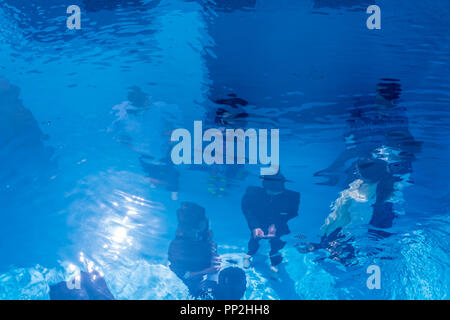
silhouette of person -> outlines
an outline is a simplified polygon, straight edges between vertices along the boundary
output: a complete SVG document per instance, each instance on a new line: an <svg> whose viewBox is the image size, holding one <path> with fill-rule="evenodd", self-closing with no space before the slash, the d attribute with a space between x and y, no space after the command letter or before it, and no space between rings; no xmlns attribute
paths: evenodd
<svg viewBox="0 0 450 320"><path fill-rule="evenodd" d="M53 148L46 145L45 140L49 138L42 131L32 112L24 106L19 88L0 76L0 182L0 200L2 204L3 221L0 227L0 243L10 243L9 249L20 254L14 255L5 255L0 262L0 268L13 264L25 263L31 259L37 258L37 254L41 258L38 248L48 237L52 237L51 242L56 243L56 239L50 234L35 233L37 223L44 224L62 222L53 216L42 214L29 214L40 207L34 205L36 197L47 192L57 171L57 160Z"/></svg>
<svg viewBox="0 0 450 320"><path fill-rule="evenodd" d="M190 293L195 299L201 299L240 300L244 294L246 289L246 276L243 270L235 266L224 265L223 269L221 269L221 260L217 252L217 246L212 240L212 233L209 227L209 222L205 214L205 209L191 202L183 202L180 209L177 211L178 225L175 239L169 244L169 256L170 268L185 284L188 288Z"/></svg>
<svg viewBox="0 0 450 320"><path fill-rule="evenodd" d="M356 224L367 224L371 226L368 231L375 239L387 237L391 234L384 230L392 227L396 215L393 202L400 202L401 198L395 197L395 191L411 182L410 177L415 156L421 150L421 142L415 140L409 130L408 120L405 108L397 104L402 90L399 80L393 79L382 79L376 89L375 101L359 101L349 108L348 129L345 135L346 148L327 169L316 172L315 176L325 177L327 181L319 184L335 185L340 181L344 172L346 189L341 192L339 198L334 202L333 210L322 227L323 235L320 244L311 244L298 250L303 252L323 248L331 252L334 259L350 265L355 250L350 243L353 236L351 232L344 236L343 230ZM357 207L364 204L369 206L363 208Z"/></svg>
<svg viewBox="0 0 450 320"><path fill-rule="evenodd" d="M415 154L420 151L421 143L415 140L409 130L408 121L405 108L398 105L397 101L402 90L399 81L394 79L383 79L377 86L377 92L374 103L357 103L349 109L350 117L347 121L349 130L345 136L346 142L346 150L340 154L336 160L326 169L315 173L315 176L327 177L327 184L336 184L339 180L338 170L350 162L350 165L345 172L347 176L347 184L359 178L376 185L375 198L370 225L377 228L386 229L391 227L395 216L392 199L397 182L406 182L412 172L412 164L415 159Z"/></svg>
<svg viewBox="0 0 450 320"><path fill-rule="evenodd" d="M344 230L347 226L367 224L372 223L373 217L369 212L371 207L375 205L377 200L377 191L379 183L386 184L391 178L387 173L387 165L385 161L378 159L369 158L367 159L359 159L356 168L358 177L350 184L348 188L342 191L339 198L334 202L333 209L321 229L323 233L320 243L306 243L306 247L299 244L297 247L299 251L303 253L319 249L324 249L330 253L328 258L337 261L339 261L346 265L350 265L354 264L355 250L351 244L354 239L354 234L349 236ZM393 217L389 215L385 215L384 219L392 219Z"/></svg>
<svg viewBox="0 0 450 320"><path fill-rule="evenodd" d="M152 103L149 95L144 92L139 86L131 86L128 93L127 100L113 107L113 110L117 118L111 125L110 130L114 132L115 137L117 141L140 153L139 161L142 169L154 187L163 186L171 193L172 200L178 200L179 184L179 178L180 174L171 160L169 144L160 151L165 152L165 156L161 157L155 154L151 155L146 151L156 151L160 148L148 149L150 148L143 148L138 138L143 136L147 138L144 128L149 125L145 124L145 118L140 118L147 112L152 113ZM137 134L137 141L132 137Z"/></svg>
<svg viewBox="0 0 450 320"><path fill-rule="evenodd" d="M298 192L285 189L285 182L287 181L281 173L271 176L263 176L262 181L263 187L259 187L249 186L242 200L242 210L247 221L251 232L251 236L248 245L248 252L246 257L245 266L248 267L252 256L256 254L259 248L259 243L261 239L268 239L271 246L270 256L271 266L271 270L275 275L278 271L277 267L282 261L282 257L279 251L285 246L286 242L282 241L281 237L290 233L287 222L298 215L300 196Z"/></svg>
<svg viewBox="0 0 450 320"><path fill-rule="evenodd" d="M3 176L11 175L9 171L19 171L30 170L26 181L22 181L22 186L36 180L36 177L42 177L44 172L48 173L48 179L51 174L42 169L52 169L55 164L52 159L53 155L53 149L45 146L43 142L46 137L40 128L38 123L31 112L24 106L20 97L20 89L14 85L10 84L8 80L0 77L0 104L2 107L0 110L0 126L2 129L0 133L0 158L2 165L0 169L0 177L6 180ZM29 154L33 154L33 157L24 157L26 151ZM20 170L16 167L20 166Z"/></svg>
<svg viewBox="0 0 450 320"><path fill-rule="evenodd" d="M207 279L209 275L216 275L219 270L219 258L217 254L216 245L212 240L212 233L209 227L209 222L205 214L205 209L191 202L183 202L180 209L177 210L178 226L175 239L170 243L168 255L171 270L183 281L188 288L191 295L195 298L204 298L211 293L210 289L212 280Z"/></svg>

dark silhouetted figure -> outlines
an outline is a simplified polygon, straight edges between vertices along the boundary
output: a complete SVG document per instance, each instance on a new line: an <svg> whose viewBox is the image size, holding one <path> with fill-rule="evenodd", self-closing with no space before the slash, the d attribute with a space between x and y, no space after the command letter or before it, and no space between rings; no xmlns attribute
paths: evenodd
<svg viewBox="0 0 450 320"><path fill-rule="evenodd" d="M209 228L209 222L205 214L205 209L193 203L187 202L183 202L181 208L177 210L178 226L175 239L170 243L168 257L171 269L185 284L188 288L191 295L195 298L204 298L211 293L211 281L205 280L205 276L216 274L219 270L219 264L216 245L212 240L212 233Z"/></svg>
<svg viewBox="0 0 450 320"><path fill-rule="evenodd" d="M367 182L376 183L376 201L373 206L373 211L370 225L377 228L384 229L391 227L395 216L392 199L395 188L395 183L408 179L412 171L412 164L421 148L421 143L415 140L409 130L409 124L405 108L398 105L397 101L402 90L399 81L395 79L383 79L377 86L377 94L374 102L370 103L363 102L357 103L349 109L350 117L347 121L349 129L346 135L347 147L328 168L314 174L328 178L327 184L336 184L339 180L338 171L350 163L345 171L347 175L345 185L356 179L363 178ZM383 164L375 160L383 160Z"/></svg>
<svg viewBox="0 0 450 320"><path fill-rule="evenodd" d="M172 198L174 200L178 199L179 183L179 178L180 174L176 169L174 165L170 161L170 159L164 159L164 161L157 164L151 162L153 159L147 156L141 156L139 160L142 168L145 173L152 183L157 186L164 186L167 191L171 192Z"/></svg>
<svg viewBox="0 0 450 320"><path fill-rule="evenodd" d="M216 109L215 123L221 126L230 127L242 127L246 120L249 116L247 112L242 108L248 105L247 101L241 98L239 98L234 94L229 94L227 98L215 100L214 102L221 106Z"/></svg>
<svg viewBox="0 0 450 320"><path fill-rule="evenodd" d="M0 250L10 249L18 255L5 254L0 261L0 267L6 267L12 264L21 264L30 259L42 259L39 248L47 239L53 243L64 240L53 238L55 234L44 232L36 232L36 224L49 226L63 221L54 216L45 214L38 209L43 203L35 200L41 195L45 196L57 175L57 160L53 148L46 145L46 141L49 137L43 133L32 112L24 106L19 88L0 76L0 202L2 206L0 213L2 220L0 227ZM46 121L44 125L51 125L51 121ZM11 246L6 246L7 242Z"/></svg>
<svg viewBox="0 0 450 320"><path fill-rule="evenodd" d="M315 176L324 177L328 180L319 184L336 185L340 180L347 189L341 193L340 203L336 202L333 220L328 218L326 223L321 229L325 231L319 244L313 244L307 243L307 247L298 247L301 252L310 251L321 248L330 252L332 258L348 265L354 264L355 248L350 244L354 240L352 234L344 236L343 228L357 220L365 220L364 213L351 208L352 198L343 199L342 194L351 189L371 204L371 211L367 222L371 227L367 232L376 239L388 237L392 234L385 230L391 227L396 216L393 202L402 200L394 197L398 182L404 185L411 182L412 164L416 159L415 155L421 150L421 142L415 140L409 130L409 123L406 109L397 103L402 91L400 82L395 79L383 79L377 86L375 99L364 101L362 99L347 109L350 115L347 121L348 125L348 131L345 136L346 148L327 169L317 172Z"/></svg>
<svg viewBox="0 0 450 320"><path fill-rule="evenodd" d="M242 200L242 210L247 220L251 233L251 237L248 246L248 252L245 267L249 266L251 257L257 253L260 239L269 239L271 247L270 255L271 269L275 273L279 271L276 266L282 262L282 257L279 252L284 247L287 242L282 241L281 237L290 233L287 222L298 215L300 199L300 193L285 189L286 178L280 173L276 174L277 175L263 177L263 187L249 187L246 192Z"/></svg>
<svg viewBox="0 0 450 320"><path fill-rule="evenodd" d="M0 178L3 182L0 188L3 194L3 190L4 185L9 185L9 191L15 193L14 186L8 181L10 177L14 176L20 188L37 183L37 179L49 179L51 175L50 169L54 169L55 164L53 160L53 149L45 146L43 141L47 138L43 133L40 128L38 123L31 112L24 106L20 96L20 89L14 85L10 84L8 80L0 77L0 162L2 165L0 168Z"/></svg>
<svg viewBox="0 0 450 320"><path fill-rule="evenodd" d="M176 233L176 238L170 243L169 250L169 260L171 269L185 284L188 288L190 293L195 299L201 299L240 300L244 294L246 289L246 276L244 271L238 267L232 266L222 269L220 267L221 261L217 253L217 246L212 240L212 233L209 227L209 222L205 214L205 209L193 203L187 202L183 202L181 208L177 211L178 223L178 227Z"/></svg>

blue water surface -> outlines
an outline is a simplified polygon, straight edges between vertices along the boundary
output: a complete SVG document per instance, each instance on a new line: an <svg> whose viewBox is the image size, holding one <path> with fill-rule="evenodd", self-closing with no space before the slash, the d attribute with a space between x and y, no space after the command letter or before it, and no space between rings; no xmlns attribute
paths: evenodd
<svg viewBox="0 0 450 320"><path fill-rule="evenodd" d="M280 164L287 188L302 193L298 217L290 221L279 281L270 279L266 243L247 272L246 299L448 299L450 291L450 184L450 18L450 2L446 0L419 1L355 0L110 0L0 0L0 299L49 299L49 286L70 277L77 270L99 270L116 299L189 299L189 294L183 282L170 270L167 253L177 226L176 211L184 200L204 206L222 259L241 262L246 252L249 233L240 202L248 186L261 186L259 165L172 166L170 159L170 133L177 128L192 130L195 119L213 128L219 100L236 96L248 103L241 107L248 116L235 126L250 128L280 128ZM354 150L361 159L369 145L380 160L398 167L394 189L389 195L395 215L386 226L367 225L373 209L354 183L348 158L328 176L313 175L329 167L343 151ZM351 223L345 231L345 245L311 248L323 239L327 219L344 201L351 201ZM371 114L382 83L397 83L401 87L394 112ZM68 5L79 5L82 13L81 30L69 30L66 25ZM373 3L381 7L381 30L368 30L366 8ZM366 283L370 264L381 267L381 289L370 290ZM368 132L361 110L381 121L383 129L375 134ZM394 147L376 143L379 137L396 140Z"/></svg>

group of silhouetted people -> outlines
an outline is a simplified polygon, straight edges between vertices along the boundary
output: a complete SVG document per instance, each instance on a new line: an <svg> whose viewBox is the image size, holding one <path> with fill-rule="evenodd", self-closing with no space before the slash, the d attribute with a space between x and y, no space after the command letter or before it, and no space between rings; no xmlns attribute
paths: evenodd
<svg viewBox="0 0 450 320"><path fill-rule="evenodd" d="M177 212L178 226L175 239L170 243L169 252L170 269L185 283L193 297L200 298L227 299L241 299L246 289L246 274L241 268L234 266L222 269L220 257L217 252L217 246L213 241L208 219L204 208L189 202L184 202ZM252 257L257 253L261 239L268 239L271 245L270 258L272 271L276 274L278 265L282 262L282 257L279 251L284 247L285 243L280 237L290 233L287 222L298 215L300 197L299 193L285 189L285 178L280 174L263 177L263 187L249 187L242 200L242 210L247 220L251 235L248 246L248 250L243 267L250 267Z"/></svg>
<svg viewBox="0 0 450 320"><path fill-rule="evenodd" d="M213 240L213 236L207 216L204 208L192 202L183 202L177 212L178 225L176 231L175 237L169 245L168 256L171 270L181 279L188 289L191 296L198 299L240 300L244 295L247 287L246 272L236 265L222 267L223 263L217 251L217 246ZM280 251L287 242L281 241L282 236L290 233L287 222L298 215L300 193L285 189L286 180L281 173L273 176L262 177L262 187L249 187L242 200L242 210L247 220L251 235L244 264L245 269L250 267L252 257L258 252L259 242L263 239L268 239L271 246L270 257L272 273L277 273L277 266L283 261ZM114 299L101 275L95 271L90 273L81 271L78 281L78 287L70 286L70 282L62 282L50 287L50 299L101 300Z"/></svg>
<svg viewBox="0 0 450 320"><path fill-rule="evenodd" d="M314 175L328 179L324 184L337 185L339 172L344 170L346 180L342 185L347 190L358 191L357 195L368 199L373 198L368 224L370 233L380 238L390 236L385 230L391 227L396 216L393 197L396 190L396 184L405 180L412 171L412 164L421 146L410 133L406 111L396 103L402 90L400 82L395 79L382 79L376 89L375 103L356 103L348 108L346 148L327 169L319 171ZM169 245L168 256L170 268L184 283L193 297L200 299L242 299L247 287L246 272L238 266L224 264L218 253L205 208L190 202L183 202L177 212L177 227L175 237ZM287 179L279 173L272 176L261 176L262 186L249 186L242 199L241 210L248 224L250 236L243 266L248 269L259 249L261 241L266 240L270 243L270 266L274 279L283 260L281 251L287 243L281 238L291 233L287 221L297 217L300 203L300 193L286 189ZM1 141L4 145L13 137L20 137L17 145L10 145L8 154L0 155L10 163L15 172L27 167L37 178L41 169L36 163L42 163L49 167L52 160L51 152L42 142L44 136L30 111L24 108L19 98L19 90L0 78L0 103L11 107L2 109L1 121L10 131L4 131ZM305 251L325 249L330 253L330 258L343 261L352 259L355 255L354 249L342 231L352 221L348 203L355 199L342 197L341 206L335 205L334 219L329 219L323 228L324 232L319 243L309 244ZM50 287L50 298L83 300L114 299L102 275L95 271L80 273L76 286L71 286L69 282L61 282ZM213 100L216 106L211 117L216 125L225 127L245 124L250 116L245 109L249 102L232 93L225 98ZM179 173L168 159L162 159L159 164L152 163L151 157L143 155L139 158L141 166L153 183L165 185L175 199L178 195L179 185ZM88 12L112 9L123 6L143 6L142 0L82 0L83 4ZM137 109L128 112L138 113L147 106L145 96L136 87L128 98ZM315 0L314 8L346 6L352 6L361 0L350 0L339 3L327 0ZM231 10L235 7L254 6L255 0L245 0L240 2L216 1L218 7ZM32 161L14 150L25 147L35 152ZM0 191L13 195L17 186L9 184L0 187ZM7 177L11 172L0 172L0 177ZM14 163L21 163L21 167L16 167ZM371 186L375 191L369 193Z"/></svg>
<svg viewBox="0 0 450 320"><path fill-rule="evenodd" d="M371 201L371 213L368 221L369 233L381 237L390 236L385 230L392 226L395 215L393 207L395 184L402 181L412 172L411 164L414 160L414 155L420 148L420 142L415 141L408 130L407 119L396 103L401 91L401 87L397 80L385 79L377 87L376 103L356 105L350 109L352 116L349 120L350 135L354 138L351 146L327 169L315 174L328 178L327 184L336 184L335 175L338 167L351 160L344 186L349 187L342 192L325 224L322 228L324 233L319 243L309 243L301 252L323 249L329 252L329 258L351 264L355 256L355 249L343 231L352 221L351 202ZM246 291L247 283L245 271L236 265L226 266L220 259L207 216L204 208L192 202L183 202L177 212L178 224L175 237L170 243L168 255L171 270L183 281L192 297L199 299L241 299ZM249 227L250 235L247 252L243 264L244 268L249 268L262 240L267 240L270 244L270 267L273 278L277 279L278 267L282 262L283 258L280 251L287 244L281 238L290 233L288 222L299 214L300 193L285 188L287 180L281 173L270 176L261 176L262 186L249 186L242 199L241 208ZM94 281L92 275L81 273L81 291L67 296L61 284L51 288L51 298L63 296L74 298L106 299L113 298L101 280ZM232 101L244 105L237 97L232 96L226 102Z"/></svg>

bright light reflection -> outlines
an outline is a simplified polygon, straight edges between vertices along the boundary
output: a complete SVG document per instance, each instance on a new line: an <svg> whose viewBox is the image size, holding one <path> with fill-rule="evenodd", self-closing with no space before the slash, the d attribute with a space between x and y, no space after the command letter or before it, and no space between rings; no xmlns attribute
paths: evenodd
<svg viewBox="0 0 450 320"><path fill-rule="evenodd" d="M111 240L117 243L121 243L125 241L127 238L127 229L124 227L117 227L112 231L112 235Z"/></svg>

